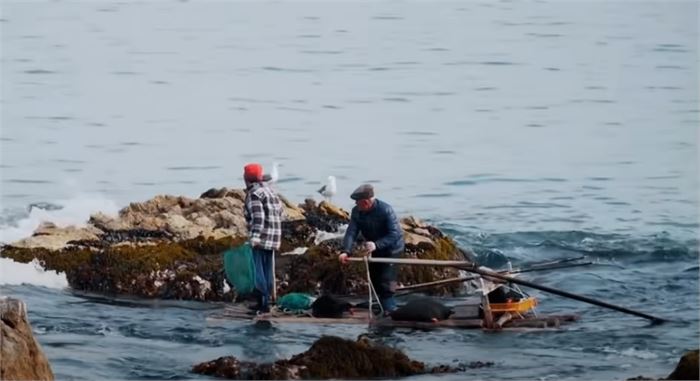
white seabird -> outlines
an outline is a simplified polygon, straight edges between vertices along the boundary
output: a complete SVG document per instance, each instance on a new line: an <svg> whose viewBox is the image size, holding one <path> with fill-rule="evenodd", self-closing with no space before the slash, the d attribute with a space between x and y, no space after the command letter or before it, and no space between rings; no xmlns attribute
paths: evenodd
<svg viewBox="0 0 700 381"><path fill-rule="evenodd" d="M277 162L273 162L272 167L272 168L269 174L265 174L263 177L263 181L267 182L276 183L278 183L277 182L279 178L279 165Z"/></svg>
<svg viewBox="0 0 700 381"><path fill-rule="evenodd" d="M337 193L336 180L337 179L333 176L328 176L326 184L321 187L317 192L324 196L328 202L330 202L332 197Z"/></svg>

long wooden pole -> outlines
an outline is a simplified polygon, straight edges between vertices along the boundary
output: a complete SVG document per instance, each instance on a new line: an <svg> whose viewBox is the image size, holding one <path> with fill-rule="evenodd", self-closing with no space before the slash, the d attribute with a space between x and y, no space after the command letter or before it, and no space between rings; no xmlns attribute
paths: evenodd
<svg viewBox="0 0 700 381"><path fill-rule="evenodd" d="M468 277L457 277L451 278L435 281L423 283L397 288L396 291L406 291L419 289L442 285L450 284L455 283L459 283L479 278L476 276L470 276Z"/></svg>
<svg viewBox="0 0 700 381"><path fill-rule="evenodd" d="M388 263L418 265L456 267L466 271L501 280L518 284L554 294L576 300L606 308L648 319L656 324L665 322L667 320L619 306L587 297L552 288L498 273L481 267L475 267L473 263L466 261L451 261L429 260L406 258L373 258L369 257L367 261L377 263ZM350 261L364 261L364 258L349 258Z"/></svg>
<svg viewBox="0 0 700 381"><path fill-rule="evenodd" d="M371 263L391 263L396 264L419 265L443 266L448 267L473 266L473 263L468 261L444 260L430 260L407 258L394 258L372 257L366 259ZM349 257L348 260L352 262L364 262L364 257Z"/></svg>
<svg viewBox="0 0 700 381"><path fill-rule="evenodd" d="M271 262L272 268L272 283L271 298L272 302L276 303L277 299L277 293L276 274L275 251L273 251L272 256Z"/></svg>

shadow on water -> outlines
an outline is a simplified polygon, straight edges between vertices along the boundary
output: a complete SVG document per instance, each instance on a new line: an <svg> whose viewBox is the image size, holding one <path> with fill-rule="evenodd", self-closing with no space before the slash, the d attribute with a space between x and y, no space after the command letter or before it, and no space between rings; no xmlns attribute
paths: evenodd
<svg viewBox="0 0 700 381"><path fill-rule="evenodd" d="M186 301L161 299L145 299L126 296L108 296L75 290L69 290L70 294L81 299L76 301L68 302L68 304L87 304L92 303L123 307L155 309L164 308L171 308L200 311L205 310L214 310L224 308L225 303Z"/></svg>

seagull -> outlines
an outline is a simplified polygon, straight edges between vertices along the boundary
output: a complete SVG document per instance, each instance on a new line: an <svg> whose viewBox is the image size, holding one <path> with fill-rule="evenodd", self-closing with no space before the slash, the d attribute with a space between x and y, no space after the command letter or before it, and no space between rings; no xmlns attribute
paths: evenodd
<svg viewBox="0 0 700 381"><path fill-rule="evenodd" d="M332 197L335 195L337 190L336 185L336 180L334 176L328 176L326 184L321 187L318 191L318 192L326 198L326 201L330 202Z"/></svg>
<svg viewBox="0 0 700 381"><path fill-rule="evenodd" d="M277 182L279 178L279 168L278 170L279 165L277 162L273 162L272 167L270 174L265 174L263 177L263 181L267 182L276 183L278 183Z"/></svg>

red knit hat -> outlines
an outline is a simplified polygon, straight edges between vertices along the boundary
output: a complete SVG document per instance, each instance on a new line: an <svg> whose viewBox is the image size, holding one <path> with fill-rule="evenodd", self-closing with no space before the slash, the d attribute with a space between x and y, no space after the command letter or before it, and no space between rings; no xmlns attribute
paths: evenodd
<svg viewBox="0 0 700 381"><path fill-rule="evenodd" d="M263 168L260 164L256 163L247 164L244 168L244 180L251 182L262 181L263 177Z"/></svg>

